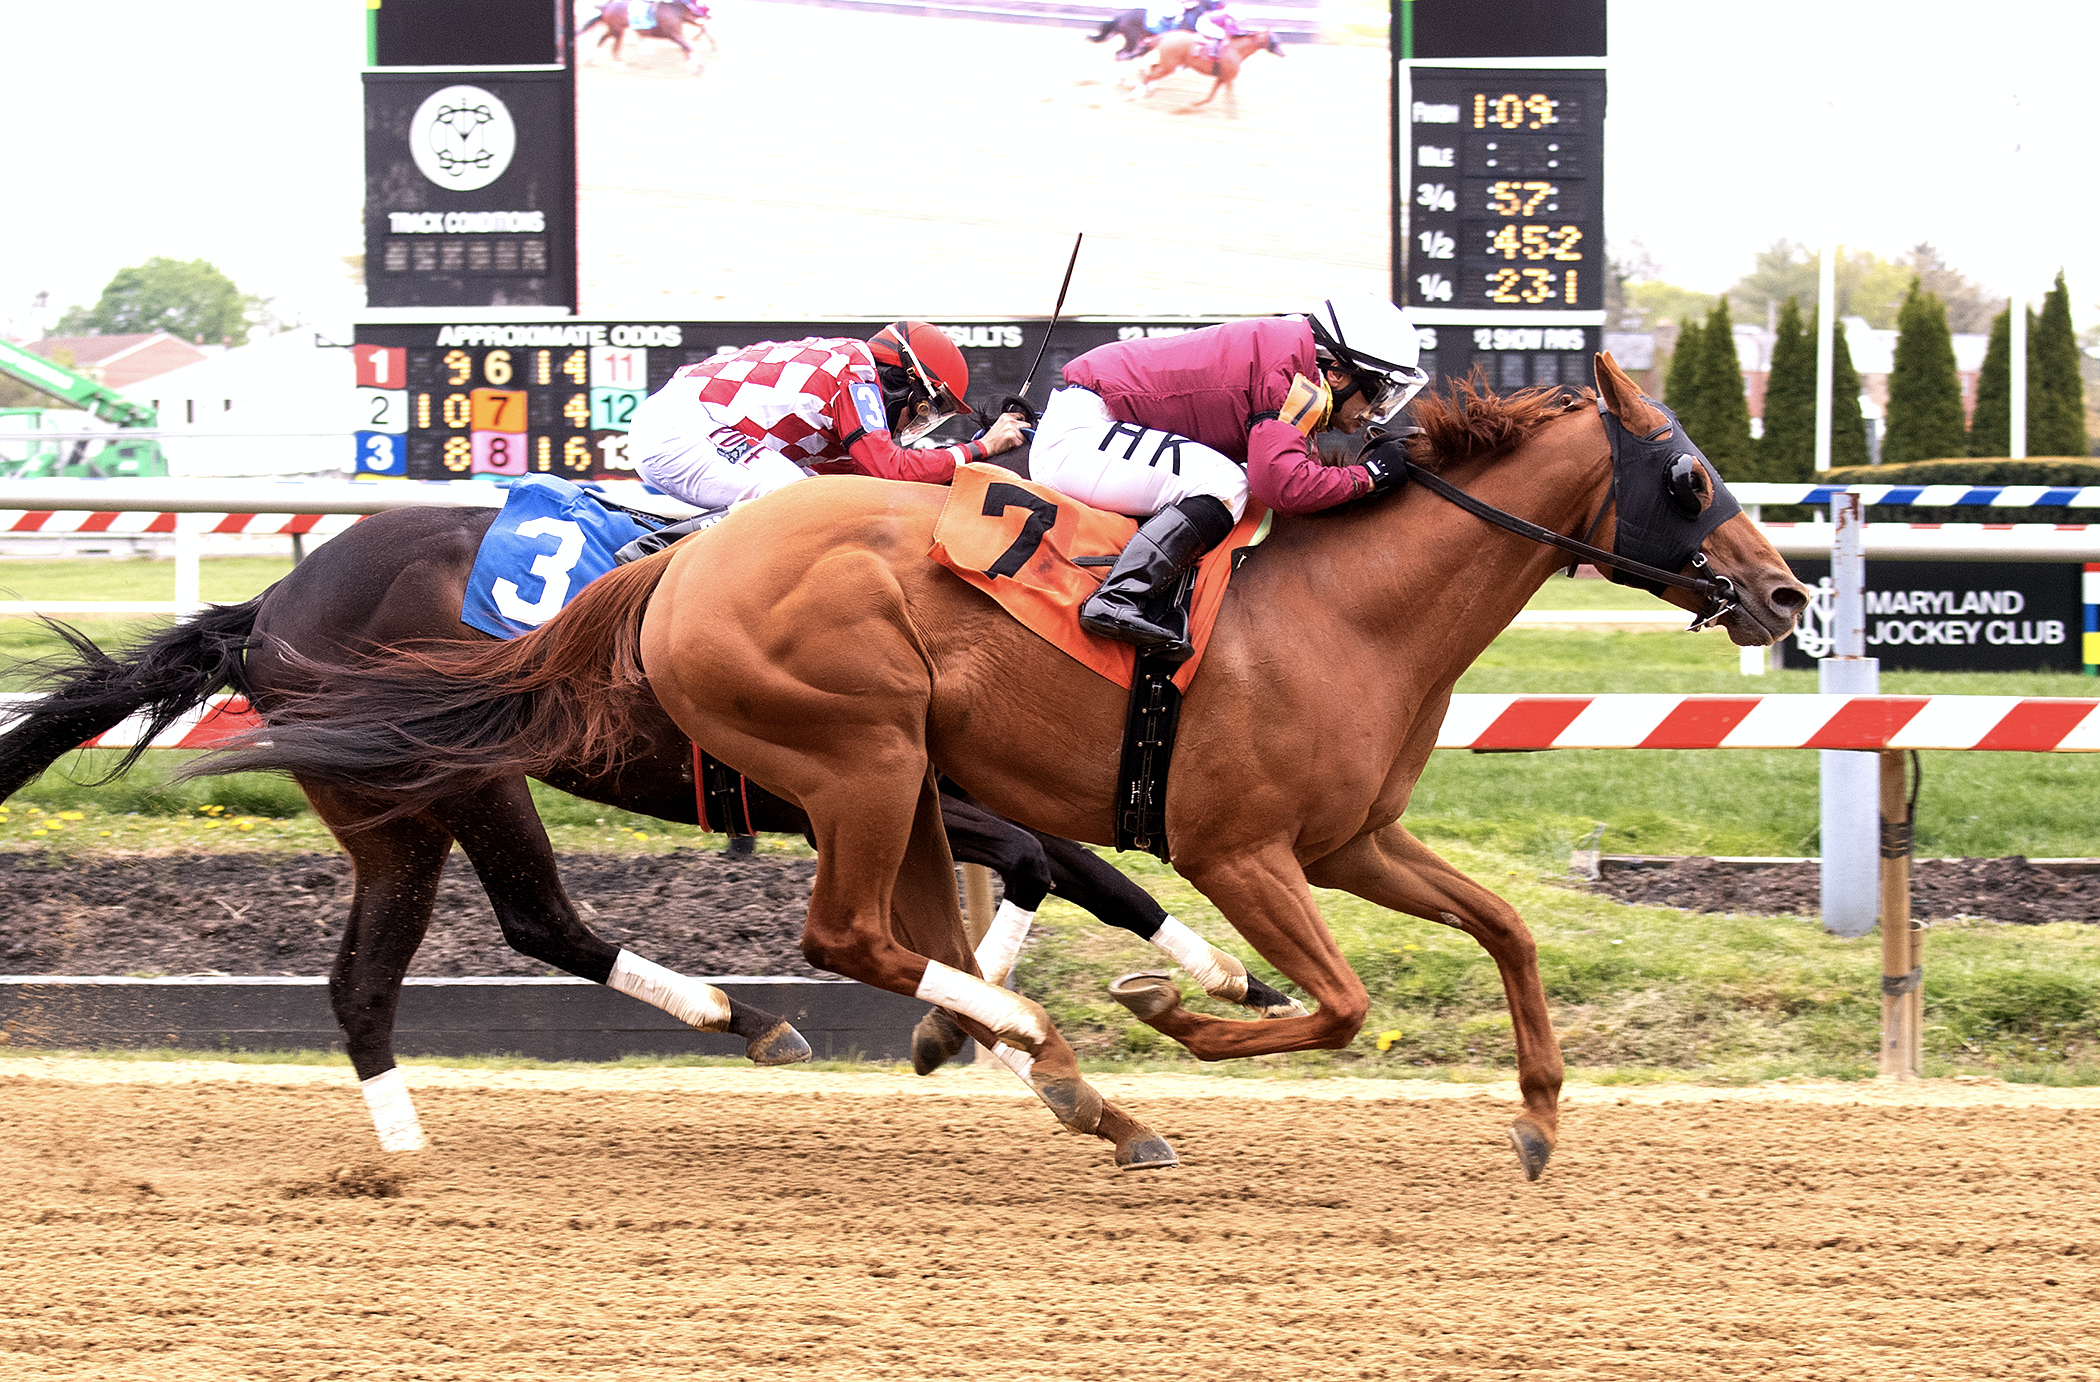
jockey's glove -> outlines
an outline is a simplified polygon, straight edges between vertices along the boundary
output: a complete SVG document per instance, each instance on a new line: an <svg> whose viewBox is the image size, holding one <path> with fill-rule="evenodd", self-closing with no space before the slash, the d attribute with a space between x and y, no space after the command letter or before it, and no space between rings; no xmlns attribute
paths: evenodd
<svg viewBox="0 0 2100 1382"><path fill-rule="evenodd" d="M1404 440L1395 438L1382 441L1371 447L1358 459L1371 478L1371 488L1369 493L1374 495L1398 489L1405 484L1407 473L1407 454Z"/></svg>

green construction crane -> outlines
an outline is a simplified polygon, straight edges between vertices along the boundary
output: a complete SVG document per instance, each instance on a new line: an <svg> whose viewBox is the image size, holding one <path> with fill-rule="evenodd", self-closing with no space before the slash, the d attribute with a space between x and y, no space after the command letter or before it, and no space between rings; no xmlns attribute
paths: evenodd
<svg viewBox="0 0 2100 1382"><path fill-rule="evenodd" d="M69 409L0 409L0 478L90 478L167 476L168 470L159 444L151 439L123 440L120 431L109 441L40 441L23 433L81 430L68 423ZM0 371L120 429L151 429L157 425L157 412L74 370L8 342L0 340Z"/></svg>

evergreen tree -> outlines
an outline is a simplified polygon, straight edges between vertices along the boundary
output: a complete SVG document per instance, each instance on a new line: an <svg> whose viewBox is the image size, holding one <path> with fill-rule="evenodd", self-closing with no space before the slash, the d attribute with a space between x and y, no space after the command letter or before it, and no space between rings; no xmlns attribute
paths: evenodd
<svg viewBox="0 0 2100 1382"><path fill-rule="evenodd" d="M1804 330L1797 297L1789 297L1781 310L1764 397L1762 437L1759 442L1759 475L1769 483L1804 483L1814 479L1816 392L1816 357L1813 336Z"/></svg>
<svg viewBox="0 0 2100 1382"><path fill-rule="evenodd" d="M1870 459L1864 415L1860 404L1861 382L1851 359L1844 323L1840 321L1834 324L1833 408L1831 464L1833 468L1868 465ZM1809 330L1812 339L1816 328L1813 317Z"/></svg>
<svg viewBox="0 0 2100 1382"><path fill-rule="evenodd" d="M1959 380L1943 303L1914 280L1898 314L1898 336L1889 383L1887 432L1883 445L1883 463L1898 464L1967 454L1967 438Z"/></svg>
<svg viewBox="0 0 2100 1382"><path fill-rule="evenodd" d="M1761 480L1749 427L1748 406L1726 298L1715 304L1700 332L1698 359L1694 367L1695 411L1682 415L1688 432L1726 480Z"/></svg>
<svg viewBox="0 0 2100 1382"><path fill-rule="evenodd" d="M1968 455L1976 457L2007 457L2010 449L2010 307L1997 315L1991 325L1986 353L1980 369L1974 410L1969 431ZM2028 313L2029 341L2033 339L2033 313Z"/></svg>
<svg viewBox="0 0 2100 1382"><path fill-rule="evenodd" d="M1700 352L1698 323L1688 318L1682 324L1669 362L1664 385L1664 403L1682 417L1687 411L1695 411L1695 371Z"/></svg>
<svg viewBox="0 0 2100 1382"><path fill-rule="evenodd" d="M2034 456L2083 456L2087 451L2079 349L2071 321L2068 289L2061 269L2028 336L2028 374L2027 451Z"/></svg>

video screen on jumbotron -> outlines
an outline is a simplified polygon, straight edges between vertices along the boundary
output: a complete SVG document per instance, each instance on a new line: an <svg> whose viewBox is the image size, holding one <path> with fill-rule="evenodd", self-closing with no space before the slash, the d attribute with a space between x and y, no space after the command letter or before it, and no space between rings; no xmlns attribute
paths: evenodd
<svg viewBox="0 0 2100 1382"><path fill-rule="evenodd" d="M1048 314L1076 231L1086 236L1065 312L1109 316L1223 316L1301 310L1336 292L1386 292L1391 284L1388 5L1382 0L1232 0L1228 10L1242 28L1272 30L1278 51L1254 47L1229 87L1206 101L1215 79L1183 67L1148 84L1156 59L1117 60L1122 36L1051 21L1065 6L1025 0L942 0L906 14L895 0L691 0L690 7L610 0L623 21L631 8L684 41L625 33L618 58L598 0L576 4L579 315L585 319L778 320L908 316L942 320Z"/></svg>

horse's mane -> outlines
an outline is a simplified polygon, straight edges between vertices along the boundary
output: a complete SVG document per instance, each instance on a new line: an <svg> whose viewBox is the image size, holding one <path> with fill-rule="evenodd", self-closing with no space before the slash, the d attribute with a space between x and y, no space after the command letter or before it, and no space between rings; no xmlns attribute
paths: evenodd
<svg viewBox="0 0 2100 1382"><path fill-rule="evenodd" d="M1433 472L1451 464L1501 454L1521 444L1550 422L1595 401L1595 389L1570 386L1540 386L1504 396L1492 393L1478 375L1453 382L1445 394L1424 393L1413 401L1410 412L1418 432L1408 440L1409 460Z"/></svg>

